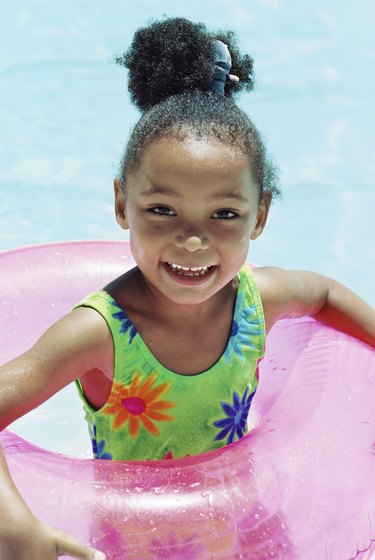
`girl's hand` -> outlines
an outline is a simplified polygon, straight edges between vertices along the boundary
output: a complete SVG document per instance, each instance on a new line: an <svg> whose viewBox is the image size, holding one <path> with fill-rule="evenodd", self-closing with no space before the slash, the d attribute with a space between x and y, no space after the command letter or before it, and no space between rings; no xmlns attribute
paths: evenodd
<svg viewBox="0 0 375 560"><path fill-rule="evenodd" d="M36 518L20 495L10 475L1 446L0 446L0 560L55 560L61 556L83 560L105 560L104 554L59 531ZM27 466L25 465L25 476L27 476Z"/></svg>
<svg viewBox="0 0 375 560"><path fill-rule="evenodd" d="M0 556L1 560L55 560L61 556L65 556L82 560L106 560L105 554L94 549L34 518L28 524L22 524L22 531L17 530L11 535L0 539Z"/></svg>

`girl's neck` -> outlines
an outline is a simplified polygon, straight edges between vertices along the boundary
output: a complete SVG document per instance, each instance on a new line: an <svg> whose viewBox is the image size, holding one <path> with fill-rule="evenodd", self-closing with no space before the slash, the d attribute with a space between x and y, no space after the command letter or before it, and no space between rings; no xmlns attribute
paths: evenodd
<svg viewBox="0 0 375 560"><path fill-rule="evenodd" d="M152 315L158 318L161 324L167 324L184 325L185 327L189 324L205 323L207 324L214 320L218 313L225 308L228 303L233 306L235 300L236 292L235 282L231 282L209 299L197 304L182 304L176 303L170 300L161 292L148 282L138 269L139 287L141 292L145 307L152 310Z"/></svg>

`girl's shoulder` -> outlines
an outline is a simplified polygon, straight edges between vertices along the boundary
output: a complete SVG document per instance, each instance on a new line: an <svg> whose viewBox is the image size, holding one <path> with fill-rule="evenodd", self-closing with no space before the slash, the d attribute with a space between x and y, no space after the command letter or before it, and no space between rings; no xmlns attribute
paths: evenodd
<svg viewBox="0 0 375 560"><path fill-rule="evenodd" d="M265 266L263 267L257 267L253 269L254 276L259 290L263 306L266 323L267 331L269 331L275 322L280 319L288 317L296 317L306 315L314 316L324 304L327 296L330 279L322 275L311 272L295 270L288 270L276 267Z"/></svg>
<svg viewBox="0 0 375 560"><path fill-rule="evenodd" d="M111 334L104 320L95 310L84 307L79 307L74 309L50 327L43 335L34 346L32 350L34 354L39 354L44 361L48 355L60 370L72 371L72 378L68 382L74 380L77 372L84 373L95 367L105 370L109 367L106 361L110 354L107 350L111 350Z"/></svg>

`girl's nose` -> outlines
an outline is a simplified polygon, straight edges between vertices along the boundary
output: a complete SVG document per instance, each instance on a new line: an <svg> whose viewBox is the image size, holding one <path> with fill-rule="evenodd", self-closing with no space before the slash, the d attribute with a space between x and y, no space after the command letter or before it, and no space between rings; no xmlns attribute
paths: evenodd
<svg viewBox="0 0 375 560"><path fill-rule="evenodd" d="M186 250L190 252L195 252L203 249L207 249L208 245L208 239L203 236L177 236L176 241L177 246Z"/></svg>

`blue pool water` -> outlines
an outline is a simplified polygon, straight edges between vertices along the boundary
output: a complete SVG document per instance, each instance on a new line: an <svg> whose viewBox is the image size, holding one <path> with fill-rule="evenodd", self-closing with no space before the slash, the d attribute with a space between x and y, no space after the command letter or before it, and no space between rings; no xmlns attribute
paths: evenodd
<svg viewBox="0 0 375 560"><path fill-rule="evenodd" d="M335 277L374 304L375 172L375 95L374 48L375 8L372 0L303 0L222 0L192 1L180 4L171 0L138 0L135 7L133 2L116 0L107 3L83 0L50 3L46 0L14 0L0 5L0 79L0 249L14 248L25 244L77 239L126 239L126 234L116 226L112 208L112 183L129 130L139 116L127 97L125 71L113 64L112 58L126 49L136 28L151 18L177 15L204 22L211 28L230 27L239 34L242 48L254 57L257 83L255 92L242 97L240 103L253 119L265 136L269 150L280 167L284 197L273 206L266 232L251 247L249 258L259 263L314 270ZM51 417L63 434L69 421L54 414L57 408L68 409L71 393L69 388L56 401L19 422L20 430L29 437L33 429L37 433L34 439L47 446L54 446L54 434L38 426ZM76 451L72 441L81 437L73 426L64 451Z"/></svg>

